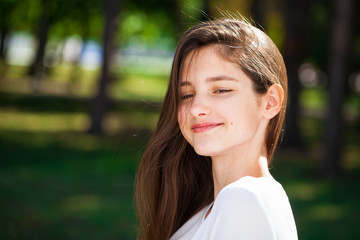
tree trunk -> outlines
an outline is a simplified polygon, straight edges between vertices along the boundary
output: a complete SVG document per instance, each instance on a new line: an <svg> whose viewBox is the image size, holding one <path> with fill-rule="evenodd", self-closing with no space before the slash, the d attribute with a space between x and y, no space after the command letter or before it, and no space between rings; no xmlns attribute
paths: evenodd
<svg viewBox="0 0 360 240"><path fill-rule="evenodd" d="M100 134L103 132L102 123L106 113L109 103L109 99L107 91L107 86L109 85L111 78L109 70L112 58L114 51L114 42L117 30L117 23L116 19L120 10L120 0L106 0L105 5L105 28L103 38L103 56L102 69L101 74L98 81L98 90L94 98L92 103L90 115L91 121L91 125L87 132L94 134Z"/></svg>
<svg viewBox="0 0 360 240"><path fill-rule="evenodd" d="M7 37L9 32L8 29L4 28L1 29L0 47L0 60L3 62L5 62L6 54L5 42L6 38Z"/></svg>
<svg viewBox="0 0 360 240"><path fill-rule="evenodd" d="M178 0L171 0L171 8L168 10L170 10L174 20L176 30L176 34L179 34L183 32L185 28L184 20L182 16L182 6L180 1Z"/></svg>
<svg viewBox="0 0 360 240"><path fill-rule="evenodd" d="M9 32L10 28L9 13L13 11L12 10L14 7L13 3L5 3L1 0L0 5L0 35L1 33L0 42L0 67L2 67L2 64L5 64L6 53L6 49L5 42Z"/></svg>
<svg viewBox="0 0 360 240"><path fill-rule="evenodd" d="M5 75L6 53L7 48L6 50L5 42L9 32L7 28L3 27L2 27L1 31L0 48L0 81L2 80Z"/></svg>
<svg viewBox="0 0 360 240"><path fill-rule="evenodd" d="M299 129L299 111L300 113L299 97L301 88L298 75L298 69L300 65L304 60L305 44L304 36L306 36L306 32L304 28L306 24L305 19L307 19L306 13L308 9L307 6L306 1L292 0L284 0L284 10L285 32L286 32L284 44L283 55L287 70L288 76L288 106L285 124L286 128L284 138L282 145L283 147L298 148L302 148L303 144Z"/></svg>
<svg viewBox="0 0 360 240"><path fill-rule="evenodd" d="M330 102L328 114L328 118L325 135L325 153L323 161L323 171L327 174L333 175L341 173L341 161L342 139L343 119L342 108L344 99L344 95L347 79L347 71L352 31L351 22L354 11L354 0L336 0L334 7L335 17L332 25L328 75L329 77Z"/></svg>
<svg viewBox="0 0 360 240"><path fill-rule="evenodd" d="M261 26L263 28L265 27L266 11L266 2L263 0L253 0L252 2L250 12L251 10L251 19L255 21L257 26Z"/></svg>
<svg viewBox="0 0 360 240"><path fill-rule="evenodd" d="M43 77L44 73L44 67L43 63L45 52L46 43L47 43L48 34L50 26L49 21L49 17L48 0L43 0L42 3L42 10L41 15L39 19L37 33L38 46L37 47L36 55L31 66L30 67L28 74L28 75L34 79L33 86L34 90L38 90L39 85L38 81Z"/></svg>
<svg viewBox="0 0 360 240"><path fill-rule="evenodd" d="M200 18L201 21L206 21L210 19L211 19L210 10L210 0L203 0L203 8L202 10L203 12Z"/></svg>

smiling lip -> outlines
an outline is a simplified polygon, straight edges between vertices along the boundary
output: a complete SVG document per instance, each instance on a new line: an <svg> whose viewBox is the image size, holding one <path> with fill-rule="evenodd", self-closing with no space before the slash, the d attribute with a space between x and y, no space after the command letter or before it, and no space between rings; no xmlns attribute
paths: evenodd
<svg viewBox="0 0 360 240"><path fill-rule="evenodd" d="M194 124L192 127L192 129L194 133L198 133L205 132L219 126L224 125L221 123L217 123L207 122L203 122L205 123Z"/></svg>

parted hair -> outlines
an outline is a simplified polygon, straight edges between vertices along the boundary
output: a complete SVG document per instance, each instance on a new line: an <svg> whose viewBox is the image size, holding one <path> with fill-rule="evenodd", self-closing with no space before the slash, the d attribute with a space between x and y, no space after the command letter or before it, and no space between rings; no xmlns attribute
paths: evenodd
<svg viewBox="0 0 360 240"><path fill-rule="evenodd" d="M180 78L185 59L192 51L197 50L205 46L214 45L217 52L224 60L235 64L251 78L254 90L257 94L265 94L269 86L276 84L281 85L284 91L284 98L280 112L269 121L264 143L268 160L270 161L272 157L282 131L287 99L287 76L284 62L282 56L274 43L265 33L244 20L225 18L203 22L188 29L180 39L175 52L168 88L162 107L157 125L139 164L135 186L135 195L140 223L138 235L138 239L153 240L167 240L191 217L204 207L213 201L213 186L211 157L198 155L181 134L177 119L180 97L179 92Z"/></svg>

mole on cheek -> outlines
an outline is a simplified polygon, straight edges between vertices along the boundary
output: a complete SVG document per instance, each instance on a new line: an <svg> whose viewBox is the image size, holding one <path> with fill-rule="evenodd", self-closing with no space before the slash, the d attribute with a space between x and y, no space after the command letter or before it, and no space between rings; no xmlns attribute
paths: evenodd
<svg viewBox="0 0 360 240"><path fill-rule="evenodd" d="M230 122L231 125L233 125L233 122Z"/></svg>

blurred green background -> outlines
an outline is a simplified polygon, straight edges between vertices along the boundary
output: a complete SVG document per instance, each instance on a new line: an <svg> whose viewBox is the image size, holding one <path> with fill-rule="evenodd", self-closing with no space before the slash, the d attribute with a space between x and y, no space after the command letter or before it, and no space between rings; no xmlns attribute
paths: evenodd
<svg viewBox="0 0 360 240"><path fill-rule="evenodd" d="M165 93L175 46L181 34L191 25L212 17L220 17L228 11L241 13L267 32L283 53L289 76L289 107L284 138L273 160L271 172L284 186L292 205L300 239L360 239L360 195L360 28L360 19L355 16L359 6L355 0L315 1L275 0L146 0L127 1L123 0L71 0L1 0L0 11L0 187L0 239L135 239L137 224L133 195L134 179L138 162L156 123L161 103Z"/></svg>

